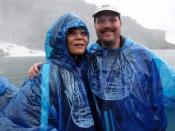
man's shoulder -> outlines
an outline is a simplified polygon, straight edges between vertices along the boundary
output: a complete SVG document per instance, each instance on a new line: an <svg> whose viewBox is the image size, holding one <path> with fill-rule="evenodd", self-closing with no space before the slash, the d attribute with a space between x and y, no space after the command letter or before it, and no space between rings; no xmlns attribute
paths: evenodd
<svg viewBox="0 0 175 131"><path fill-rule="evenodd" d="M92 42L94 43L90 43L92 44L87 48L88 52L93 53L98 47L99 49L99 44L96 42Z"/></svg>
<svg viewBox="0 0 175 131"><path fill-rule="evenodd" d="M125 44L127 45L127 49L126 47L125 52L126 52L130 54L130 53L136 57L139 58L139 57L145 59L150 59L154 58L155 54L152 50L147 47L146 47L142 44L132 40L133 39L127 38L126 37Z"/></svg>
<svg viewBox="0 0 175 131"><path fill-rule="evenodd" d="M140 52L144 53L142 52L147 53L151 53L152 51L147 47L146 47L142 44L138 42L131 40L133 39L127 38L126 37L126 41L125 39L126 43L131 43L127 45L131 45L129 46L132 51L136 52Z"/></svg>

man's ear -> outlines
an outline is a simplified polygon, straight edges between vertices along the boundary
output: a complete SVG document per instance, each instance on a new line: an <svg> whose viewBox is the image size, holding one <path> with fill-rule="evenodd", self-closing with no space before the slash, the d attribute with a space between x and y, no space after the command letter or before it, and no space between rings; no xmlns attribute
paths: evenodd
<svg viewBox="0 0 175 131"><path fill-rule="evenodd" d="M120 27L122 27L122 23L120 19Z"/></svg>
<svg viewBox="0 0 175 131"><path fill-rule="evenodd" d="M94 27L96 30L96 25L94 20Z"/></svg>

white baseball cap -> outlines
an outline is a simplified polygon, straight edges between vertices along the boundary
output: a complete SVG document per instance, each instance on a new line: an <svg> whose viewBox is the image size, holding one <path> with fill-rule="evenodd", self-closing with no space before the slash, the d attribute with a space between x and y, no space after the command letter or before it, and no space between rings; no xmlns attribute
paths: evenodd
<svg viewBox="0 0 175 131"><path fill-rule="evenodd" d="M118 8L107 4L106 4L104 5L103 5L97 8L93 14L92 16L94 17L101 12L108 11L110 11L116 13L118 15L120 15L120 12Z"/></svg>

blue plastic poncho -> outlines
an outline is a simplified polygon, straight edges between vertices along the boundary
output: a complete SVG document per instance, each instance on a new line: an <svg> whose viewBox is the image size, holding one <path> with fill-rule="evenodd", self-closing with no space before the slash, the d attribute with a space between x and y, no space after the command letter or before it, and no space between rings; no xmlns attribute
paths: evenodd
<svg viewBox="0 0 175 131"><path fill-rule="evenodd" d="M13 85L9 83L7 79L3 77L0 77L0 110L4 108L9 101L15 94L18 90L18 88L17 88Z"/></svg>
<svg viewBox="0 0 175 131"><path fill-rule="evenodd" d="M174 108L175 110L175 69L167 63L167 62L160 58L156 55L153 54L153 58L156 64L156 66L158 70L160 77L163 88L164 98L164 105L169 108Z"/></svg>
<svg viewBox="0 0 175 131"><path fill-rule="evenodd" d="M46 58L47 62L42 65L40 75L31 80L28 80L18 93L14 96L6 107L3 111L2 116L0 120L0 129L4 131L7 130L26 130L56 130L61 131L70 130L74 131L85 130L94 130L94 123L91 112L88 99L88 94L85 83L83 82L84 78L83 78L85 71L83 70L80 72L77 71L77 66L74 60L68 52L66 41L67 33L68 29L73 28L84 28L88 35L87 28L83 21L76 16L72 14L66 14L59 18L49 29L47 33L45 45L46 49ZM78 67L82 69L87 69L88 64L87 59L85 54L78 66Z"/></svg>
<svg viewBox="0 0 175 131"><path fill-rule="evenodd" d="M104 131L151 131L155 130L158 131L162 131L166 129L167 125L167 121L165 116L163 98L164 100L163 90L164 86L168 86L165 89L169 90L170 88L175 90L173 83L175 82L165 85L163 80L164 74L159 66L158 57L157 57L147 49L139 45L134 42L129 38L121 37L122 43L121 41L122 47L118 49L108 49L101 46L101 43L96 43L92 45L89 49L95 56L93 61L89 69L88 76L91 89L93 94L94 100L98 114L99 122L102 127ZM172 73L170 78L173 78Z"/></svg>

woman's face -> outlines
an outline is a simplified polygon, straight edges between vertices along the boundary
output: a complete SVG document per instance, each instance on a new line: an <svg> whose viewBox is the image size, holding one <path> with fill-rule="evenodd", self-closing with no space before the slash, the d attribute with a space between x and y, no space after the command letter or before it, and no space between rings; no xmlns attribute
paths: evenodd
<svg viewBox="0 0 175 131"><path fill-rule="evenodd" d="M88 38L87 33L84 29L80 29L78 28L76 29L69 29L67 35L67 39L68 49L71 54L75 56L81 55L84 54L85 51L88 43Z"/></svg>

